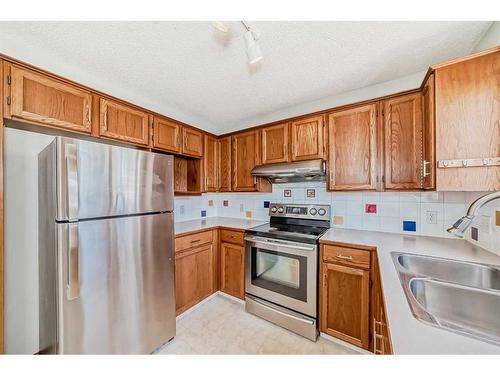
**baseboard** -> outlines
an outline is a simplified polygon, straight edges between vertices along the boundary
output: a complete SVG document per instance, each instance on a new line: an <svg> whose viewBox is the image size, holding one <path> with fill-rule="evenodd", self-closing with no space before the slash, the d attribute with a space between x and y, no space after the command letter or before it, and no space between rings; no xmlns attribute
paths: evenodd
<svg viewBox="0 0 500 375"><path fill-rule="evenodd" d="M240 304L244 305L245 303L245 301L243 300L233 296L221 291L219 291L214 294L216 294L228 299L229 299Z"/></svg>
<svg viewBox="0 0 500 375"><path fill-rule="evenodd" d="M322 332L320 332L320 337L321 337L325 339L336 343L358 352L361 354L375 354L371 352L361 348L334 337Z"/></svg>

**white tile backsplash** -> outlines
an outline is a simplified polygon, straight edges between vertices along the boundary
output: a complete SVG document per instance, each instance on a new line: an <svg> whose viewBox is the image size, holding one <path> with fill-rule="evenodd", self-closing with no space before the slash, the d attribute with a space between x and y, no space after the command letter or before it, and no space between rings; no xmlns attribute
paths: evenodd
<svg viewBox="0 0 500 375"><path fill-rule="evenodd" d="M337 227L444 237L451 237L445 230L464 214L469 204L485 193L479 192L327 192L325 182L308 182L304 183L273 185L273 191L269 193L211 193L193 197L175 197L175 216L176 222L200 218L203 209L208 217L219 216L245 218L245 211L251 211L253 219L268 220L268 209L264 207L264 202L331 204L332 220L333 227L333 216L342 217L342 224ZM491 219L473 225L479 226L479 241L469 240L500 255L500 228L494 224L495 210L500 210L500 201L493 201L482 209L480 213ZM403 231L403 221L415 221L417 232ZM365 204L377 204L377 213L365 213ZM286 199L283 195L283 189L292 189L292 197ZM307 198L307 189L315 189L315 198ZM427 223L429 211L435 216L435 223ZM213 200L214 206L208 206L208 200ZM226 207L222 204L225 199L230 204ZM243 204L243 211L240 211L240 204ZM182 214L180 207L185 207Z"/></svg>

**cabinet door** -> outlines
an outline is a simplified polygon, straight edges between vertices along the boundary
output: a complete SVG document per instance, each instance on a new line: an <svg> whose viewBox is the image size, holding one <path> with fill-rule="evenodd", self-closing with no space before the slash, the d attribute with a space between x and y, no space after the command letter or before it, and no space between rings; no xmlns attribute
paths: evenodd
<svg viewBox="0 0 500 375"><path fill-rule="evenodd" d="M176 153L181 153L181 148L182 126L179 124L164 118L159 117L155 116L153 126L153 147L159 149Z"/></svg>
<svg viewBox="0 0 500 375"><path fill-rule="evenodd" d="M244 247L228 243L222 242L221 245L221 289L222 291L243 300L244 296Z"/></svg>
<svg viewBox="0 0 500 375"><path fill-rule="evenodd" d="M195 157L201 157L203 153L203 137L202 133L196 130L189 128L183 127L183 147L182 152L183 154Z"/></svg>
<svg viewBox="0 0 500 375"><path fill-rule="evenodd" d="M43 124L86 133L91 133L92 105L92 96L90 92L77 87L19 67L11 66L11 100L10 113L12 117L36 122Z"/></svg>
<svg viewBox="0 0 500 375"><path fill-rule="evenodd" d="M376 189L377 136L376 117L376 103L342 111L330 113L328 119L328 141L329 147L328 158L329 190L363 190Z"/></svg>
<svg viewBox="0 0 500 375"><path fill-rule="evenodd" d="M145 112L108 99L100 98L100 135L105 137L133 143L145 146L149 145L149 114Z"/></svg>
<svg viewBox="0 0 500 375"><path fill-rule="evenodd" d="M424 86L422 93L422 101L423 139L422 144L423 148L422 152L423 158L422 163L422 187L425 189L435 189L435 108L435 101L434 97L435 93L434 86L434 74L431 74Z"/></svg>
<svg viewBox="0 0 500 375"><path fill-rule="evenodd" d="M232 151L231 136L227 136L218 140L219 152L218 151L219 160L219 191L223 191L227 192L232 190L232 177L231 173Z"/></svg>
<svg viewBox="0 0 500 375"><path fill-rule="evenodd" d="M372 320L371 324L373 345L371 350L376 354L392 354L391 342L389 332L389 328L386 314L383 294L376 252L373 252L374 263L374 268L372 273L373 277L372 300Z"/></svg>
<svg viewBox="0 0 500 375"><path fill-rule="evenodd" d="M369 283L370 271L327 263L322 263L322 277L320 329L323 332L365 349L369 349Z"/></svg>
<svg viewBox="0 0 500 375"><path fill-rule="evenodd" d="M196 249L184 251L180 253L176 253L175 267L176 310L176 313L179 314L202 300L213 293L213 245L208 245Z"/></svg>
<svg viewBox="0 0 500 375"><path fill-rule="evenodd" d="M438 167L436 173L436 190L461 191L500 191L500 165L492 166L481 166L482 159L496 158L500 157L500 50L492 53L472 59L438 68L435 73L436 133L436 159L438 163L447 160L457 160L458 167L450 168ZM480 166L465 167L459 162L465 159L476 159Z"/></svg>
<svg viewBox="0 0 500 375"><path fill-rule="evenodd" d="M417 93L392 98L384 101L384 147L385 159L384 172L385 178L384 187L387 189L420 189L422 185L421 183L422 139L422 117L421 94Z"/></svg>
<svg viewBox="0 0 500 375"><path fill-rule="evenodd" d="M289 141L289 123L285 123L264 128L261 130L262 142L262 164L269 164L289 161L288 147Z"/></svg>
<svg viewBox="0 0 500 375"><path fill-rule="evenodd" d="M324 117L320 115L291 122L292 160L293 161L307 160L324 158Z"/></svg>
<svg viewBox="0 0 500 375"><path fill-rule="evenodd" d="M216 138L205 135L204 139L205 143L204 150L205 150L204 157L204 163L205 185L205 191L210 192L216 192L218 189L218 176L219 172L218 163L218 142Z"/></svg>
<svg viewBox="0 0 500 375"><path fill-rule="evenodd" d="M233 191L253 191L257 190L257 178L252 176L251 172L254 167L259 164L259 132L256 130L246 132L237 134L232 137L233 155L233 161L232 165L233 171Z"/></svg>

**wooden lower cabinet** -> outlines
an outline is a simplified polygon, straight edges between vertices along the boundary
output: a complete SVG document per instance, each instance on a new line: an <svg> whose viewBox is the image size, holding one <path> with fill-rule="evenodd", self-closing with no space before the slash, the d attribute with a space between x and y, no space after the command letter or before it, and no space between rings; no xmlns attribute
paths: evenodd
<svg viewBox="0 0 500 375"><path fill-rule="evenodd" d="M319 319L320 331L377 354L391 354L391 346L388 325L385 310L377 258L375 250L353 248L331 244L321 244L320 287L320 300Z"/></svg>
<svg viewBox="0 0 500 375"><path fill-rule="evenodd" d="M241 299L244 299L244 246L223 242L221 242L220 253L221 251L221 291Z"/></svg>
<svg viewBox="0 0 500 375"><path fill-rule="evenodd" d="M176 313L179 314L196 304L213 293L213 245L211 244L178 253L176 254L175 265L176 299Z"/></svg>

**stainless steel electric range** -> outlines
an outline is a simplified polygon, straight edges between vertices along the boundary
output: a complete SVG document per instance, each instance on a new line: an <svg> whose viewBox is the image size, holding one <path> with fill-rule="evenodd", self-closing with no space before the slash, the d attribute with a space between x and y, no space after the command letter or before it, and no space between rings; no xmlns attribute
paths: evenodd
<svg viewBox="0 0 500 375"><path fill-rule="evenodd" d="M318 308L318 258L319 238L330 227L330 206L324 205L282 204L273 202L269 207L270 223L245 230L245 253L246 259L245 286L246 311L254 314L312 340L316 341L318 334L317 324Z"/></svg>

